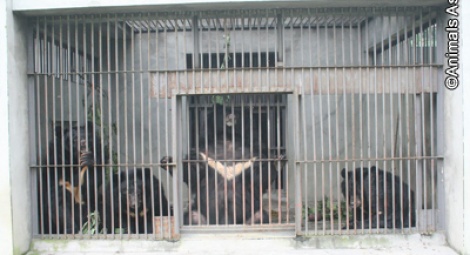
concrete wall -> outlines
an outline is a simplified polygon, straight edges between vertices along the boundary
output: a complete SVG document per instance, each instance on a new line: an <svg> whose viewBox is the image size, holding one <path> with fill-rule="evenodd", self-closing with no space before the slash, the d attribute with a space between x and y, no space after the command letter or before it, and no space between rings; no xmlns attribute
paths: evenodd
<svg viewBox="0 0 470 255"><path fill-rule="evenodd" d="M0 112L2 127L1 135L2 149L1 156L2 171L0 171L1 189L0 197L1 203L0 240L3 254L22 254L28 250L31 240L31 192L29 163L28 102L28 95L26 71L27 66L26 59L27 52L26 41L27 28L22 19L14 15L11 10L11 1L1 1L0 8L1 17L0 48L3 58L0 69L1 85L0 102L1 100Z"/></svg>
<svg viewBox="0 0 470 255"><path fill-rule="evenodd" d="M463 241L464 247L459 249L463 254L470 255L470 178L470 105L470 100L463 100L463 114L464 150L463 167L464 175L463 182L464 186L463 197L464 199L463 204L464 210L463 221ZM460 46L462 47L461 72L463 92L462 97L466 99L470 98L470 74L469 76L470 68L470 47L468 47L468 42L470 42L470 15L460 15L461 22L462 40ZM461 4L461 13L470 13L470 4L468 1ZM458 240L461 237L452 235L449 239L452 244L454 242L454 238ZM467 42L467 47L463 47L463 41Z"/></svg>
<svg viewBox="0 0 470 255"><path fill-rule="evenodd" d="M460 66L459 73L460 86L454 91L445 90L444 97L444 114L445 118L444 141L445 145L444 154L445 159L444 164L445 199L446 207L445 213L447 237L450 246L464 254L470 254L470 219L469 215L470 209L470 174L470 156L469 152L470 144L470 110L470 105L468 98L470 98L470 76L466 74L470 71L469 64L470 62L468 42L467 47L463 47L463 42L470 41L469 31L470 25L470 17L464 14L470 13L470 6L469 2L459 1L460 7L458 10L460 22L460 33L459 50L461 51L459 55ZM447 24L447 20L454 17L444 15L444 19Z"/></svg>
<svg viewBox="0 0 470 255"><path fill-rule="evenodd" d="M13 224L11 203L12 201L10 163L9 131L9 125L0 125L0 169L4 169L0 173L0 204L5 206L0 207L0 242L8 254L12 254L14 249L13 238ZM2 123L8 124L9 109L8 106L8 71L7 69L8 63L2 59L0 62L0 114ZM10 9L10 1L0 1L0 56L7 56L8 45L6 36L7 34L7 25L8 21L7 14L11 13L7 8L7 4Z"/></svg>

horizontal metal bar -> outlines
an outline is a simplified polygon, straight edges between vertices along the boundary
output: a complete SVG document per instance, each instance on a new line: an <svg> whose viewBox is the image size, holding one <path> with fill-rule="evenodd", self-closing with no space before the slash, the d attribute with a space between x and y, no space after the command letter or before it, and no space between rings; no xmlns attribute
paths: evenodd
<svg viewBox="0 0 470 255"><path fill-rule="evenodd" d="M417 160L438 159L444 159L444 156L418 156L414 157L400 157L380 158L365 158L345 159L327 159L323 160L319 159L315 160L300 160L294 161L297 163L312 163L333 162L350 162L365 161L363 162L372 161L383 161L404 160Z"/></svg>
<svg viewBox="0 0 470 255"><path fill-rule="evenodd" d="M28 72L27 75L32 76L50 76L54 75L65 76L73 76L78 75L82 76L86 74L103 74L101 75L110 74L137 74L156 73L160 73L175 72L175 69L167 70L159 69L125 70L114 70L102 71L94 71L72 72ZM444 66L440 64L408 64L406 65L363 65L359 67L357 66L344 66L340 65L336 66L305 67L303 67L304 71L307 69L333 69L331 68L339 69L362 68L375 68L377 69L382 68L386 69L395 68L441 68ZM286 70L299 69L299 67L288 68L280 67L245 67L241 68L232 68L222 69L218 70L218 71L224 72L227 70L239 72L244 71L255 71L262 70L281 71ZM206 69L191 69L185 71L192 75L192 72L196 72L207 71ZM212 70L212 72L217 72L216 71Z"/></svg>
<svg viewBox="0 0 470 255"><path fill-rule="evenodd" d="M311 87L303 85L313 83L313 93L318 94L335 94L336 86L328 86L328 80L333 85L335 80L345 80L344 93L358 93L367 94L382 93L415 94L437 92L437 84L433 81L437 80L438 67L416 67L411 69L407 67L392 67L388 68L374 67L350 67L348 68L287 68L283 69L269 68L239 72L235 70L226 70L219 73L214 73L208 70L182 71L157 72L151 74L151 96L163 98L170 97L175 93L180 94L240 93L290 92L296 90L301 91L306 94L310 94ZM369 79L381 81L372 86L368 84ZM411 92L408 87L415 84L415 89ZM209 84L218 84L218 86L209 86ZM399 75L407 72L409 75Z"/></svg>

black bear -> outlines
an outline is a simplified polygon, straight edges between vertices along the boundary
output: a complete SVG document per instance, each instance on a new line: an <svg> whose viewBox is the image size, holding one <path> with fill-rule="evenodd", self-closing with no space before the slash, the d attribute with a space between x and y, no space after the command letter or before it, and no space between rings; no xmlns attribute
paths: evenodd
<svg viewBox="0 0 470 255"><path fill-rule="evenodd" d="M268 129L267 122L267 113L263 111L262 112L252 110L247 106L243 107L235 107L216 104L212 107L204 108L199 108L198 116L199 120L198 122L199 128L191 130L192 133L199 129L197 136L199 139L194 147L202 147L205 143L207 139L207 144L212 144L223 139L232 140L243 141L245 146L249 147L250 143L254 150L260 150L261 148L263 154L267 154ZM249 105L247 101L245 105Z"/></svg>
<svg viewBox="0 0 470 255"><path fill-rule="evenodd" d="M242 149L241 144L225 140L216 142L214 146L208 146L207 150L192 150L183 161L183 167L182 180L187 184L193 200L189 207L189 211L184 216L185 225L210 224L254 224L268 221L269 215L261 209L261 203L262 195L269 189L271 184L277 180L278 173L263 156L258 154L250 155L250 149L246 147ZM161 161L162 166L166 169L165 164L172 162L172 157L163 157ZM172 173L173 167L167 168Z"/></svg>
<svg viewBox="0 0 470 255"><path fill-rule="evenodd" d="M47 234L76 233L80 231L82 226L88 219L88 214L94 212L98 204L97 198L98 188L102 182L103 175L101 167L101 149L100 138L93 130L93 123L88 122L86 126L74 127L56 127L54 133L55 137L49 142L48 153L43 160L44 167L39 170L38 182L39 194L39 220L40 233ZM96 154L96 162L94 159Z"/></svg>
<svg viewBox="0 0 470 255"><path fill-rule="evenodd" d="M154 216L165 216L172 215L165 193L159 181L153 174L150 168L139 169L141 168L124 170L114 174L107 185L104 199L106 206L101 214L106 216L101 216L102 223L107 233L129 233L150 234L154 232Z"/></svg>
<svg viewBox="0 0 470 255"><path fill-rule="evenodd" d="M342 180L341 187L342 193L350 207L354 210L356 215L350 215L349 228L386 228L401 228L414 227L416 219L415 216L414 193L407 184L401 181L400 177L372 166L370 169L365 167L346 172L346 168L341 171Z"/></svg>

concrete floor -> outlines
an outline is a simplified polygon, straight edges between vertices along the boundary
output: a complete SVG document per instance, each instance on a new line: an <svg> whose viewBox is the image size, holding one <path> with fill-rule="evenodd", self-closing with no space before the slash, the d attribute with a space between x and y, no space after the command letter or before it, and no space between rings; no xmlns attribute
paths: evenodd
<svg viewBox="0 0 470 255"><path fill-rule="evenodd" d="M407 255L458 255L455 251L446 245L444 236L438 233L431 236L423 236L418 234L408 235L371 235L349 236L323 236L308 238L301 240L289 236L279 235L268 236L264 233L261 238L259 234L255 235L243 233L237 234L201 234L190 236L186 235L177 242L132 240L128 241L108 240L72 240L68 241L58 240L48 240L34 241L32 248L28 255L41 254L45 255L60 254L66 255L77 254L89 255L108 254L139 254L143 255L148 254L261 254L302 254L337 255L347 254L352 255L367 254L374 255L385 254L390 255L394 254Z"/></svg>

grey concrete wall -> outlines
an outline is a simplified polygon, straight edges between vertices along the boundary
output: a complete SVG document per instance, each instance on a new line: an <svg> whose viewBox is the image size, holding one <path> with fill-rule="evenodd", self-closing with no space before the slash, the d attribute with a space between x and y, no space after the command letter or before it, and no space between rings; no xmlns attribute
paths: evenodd
<svg viewBox="0 0 470 255"><path fill-rule="evenodd" d="M12 153L9 142L9 125L0 125L0 168L3 169L0 173L0 204L3 205L0 209L0 243L2 243L4 254L13 254L14 249L13 234L13 221L11 180L10 161L10 154ZM0 63L0 118L2 123L8 124L9 116L9 106L8 93L9 89L8 84L8 62L3 59ZM7 24L10 24L10 19L6 18L11 14L10 7L10 1L2 0L0 3L0 55L7 56L8 51L7 32Z"/></svg>
<svg viewBox="0 0 470 255"><path fill-rule="evenodd" d="M2 169L0 178L2 183L1 200L2 206L1 210L2 216L0 222L1 226L0 239L3 254L22 254L28 250L31 240L31 192L29 164L28 91L26 72L27 65L26 60L26 39L27 27L21 18L14 15L11 10L11 1L4 1L0 4L1 20L0 44L1 54L4 58L1 65L1 104L0 109L2 121L2 157Z"/></svg>
<svg viewBox="0 0 470 255"><path fill-rule="evenodd" d="M62 14L66 12L72 13L78 9L82 11L94 12L125 11L144 11L173 8L179 10L209 9L244 8L266 8L266 0L234 0L230 1L222 0L175 0L177 1L162 0L154 1L150 0L124 1L100 0L89 2L84 2L80 0L70 0L58 2L53 0L42 1L40 2L32 0L18 0L13 2L13 10L32 13L49 13ZM371 5L370 0L357 0L345 2L343 0L323 1L314 1L294 0L292 1L270 1L269 6L271 8L315 7L354 7L361 6L365 7ZM387 0L380 0L382 1L374 3L378 6L435 6L447 2L443 0L418 0L414 1L400 0L391 2Z"/></svg>
<svg viewBox="0 0 470 255"><path fill-rule="evenodd" d="M9 122L10 150L12 151L10 165L12 189L13 230L15 253L22 253L28 250L31 239L31 196L32 192L31 187L31 174L29 170L29 130L28 109L29 105L28 94L29 88L28 80L25 74L27 71L27 56L26 52L27 46L27 33L30 33L27 24L21 17L15 16L10 14L10 23L8 35L9 47L8 57L9 61L8 67L9 73L8 85L10 89L8 93L9 101Z"/></svg>
<svg viewBox="0 0 470 255"><path fill-rule="evenodd" d="M464 207L467 199L464 195L464 158L469 156L464 154L464 138L465 130L469 128L464 125L463 116L469 116L462 107L466 99L463 97L465 82L456 89L451 91L444 88L443 108L444 122L444 159L443 171L445 199L445 217L447 236L449 243L454 249L468 255L468 250L465 252L466 243L464 243L464 236L470 231L464 228L464 224L466 215L465 210L469 210ZM459 60L463 67L468 60L468 55L460 55L465 56ZM450 17L443 13L441 17L446 24ZM460 81L463 81L464 70L460 69L459 74ZM444 57L444 70L447 66L447 62ZM462 40L458 47L463 48ZM441 32L446 36L445 30ZM447 52L447 41L445 46Z"/></svg>
<svg viewBox="0 0 470 255"><path fill-rule="evenodd" d="M464 246L461 253L468 255L470 254L470 198L470 175L470 110L470 100L463 100L463 111L464 149L464 160L463 158L464 176L463 180L464 186L464 190L463 195L464 199L463 206L465 211L463 226L463 241ZM467 43L465 48L462 43L460 44L462 52L461 64L462 70L461 72L463 92L462 98L466 99L470 98L470 75L468 75L470 71L470 64L467 63L470 61L470 48ZM461 21L462 41L469 42L470 40L470 17L467 15L461 15L460 17ZM470 13L470 4L467 2L461 4L462 13ZM454 237L459 239L459 236Z"/></svg>

